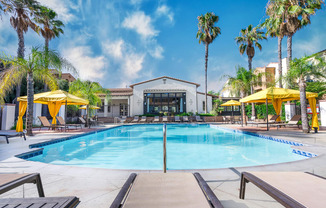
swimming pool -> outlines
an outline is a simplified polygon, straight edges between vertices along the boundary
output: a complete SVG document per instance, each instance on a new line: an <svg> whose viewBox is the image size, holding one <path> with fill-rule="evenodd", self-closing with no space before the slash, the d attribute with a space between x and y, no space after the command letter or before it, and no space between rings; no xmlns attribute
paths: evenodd
<svg viewBox="0 0 326 208"><path fill-rule="evenodd" d="M167 124L167 169L206 169L249 166L263 165L270 164L294 161L308 158L297 154L294 154L290 144L286 144L266 139L256 136L233 131L206 124ZM160 170L163 166L163 124L149 124L147 125L130 125L117 127L93 134L83 136L62 142L45 146L42 154L34 157L28 158L28 160L60 165L117 169L137 169Z"/></svg>

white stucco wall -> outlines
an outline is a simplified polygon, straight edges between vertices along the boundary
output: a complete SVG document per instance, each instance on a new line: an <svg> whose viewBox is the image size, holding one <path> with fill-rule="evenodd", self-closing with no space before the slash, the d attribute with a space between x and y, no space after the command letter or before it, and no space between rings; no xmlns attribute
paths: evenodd
<svg viewBox="0 0 326 208"><path fill-rule="evenodd" d="M276 87L279 87L279 81L278 83L279 77L278 63L274 62L270 63L265 67L274 67L275 69L275 75ZM282 61L282 76L284 77L286 75L287 71L287 58L283 58ZM287 87L283 85L285 85L284 80L282 80L283 88Z"/></svg>
<svg viewBox="0 0 326 208"><path fill-rule="evenodd" d="M186 111L189 112L193 112L193 113L197 112L196 99L197 101L197 86L193 84L183 82L167 78L165 83L164 84L163 79L164 78L152 81L137 85L136 84L133 88L133 95L131 96L130 103L130 110L131 116L144 114L143 113L144 95L144 91L148 92L148 91L152 90L152 93L173 92L186 92Z"/></svg>
<svg viewBox="0 0 326 208"><path fill-rule="evenodd" d="M197 92L197 97L198 105L197 103L198 107L198 111L196 112L201 113L205 113L205 112L204 108L203 103L205 100L205 95L198 93ZM212 109L212 98L211 96L207 96L207 101L208 105L207 106L208 108L207 113L211 113L210 112Z"/></svg>
<svg viewBox="0 0 326 208"><path fill-rule="evenodd" d="M3 106L2 115L2 123L1 130L9 130L14 126L15 118L15 105L11 104L7 104Z"/></svg>

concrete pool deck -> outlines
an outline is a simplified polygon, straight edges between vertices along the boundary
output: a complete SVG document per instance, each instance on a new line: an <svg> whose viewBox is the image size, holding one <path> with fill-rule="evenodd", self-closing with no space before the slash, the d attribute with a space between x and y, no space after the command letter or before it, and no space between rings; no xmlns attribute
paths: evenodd
<svg viewBox="0 0 326 208"><path fill-rule="evenodd" d="M40 173L46 196L75 196L79 197L81 202L78 207L109 207L125 181L132 172L162 172L160 171L111 170L107 169L77 167L54 165L28 161L14 157L15 155L29 151L28 145L56 138L60 138L82 133L93 130L84 129L83 132L41 132L32 137L28 137L26 142L21 137L10 138L10 144L6 144L6 140L0 137L0 173L27 173L38 172ZM250 183L247 186L246 196L245 200L239 199L240 173L244 171L306 171L326 177L326 131L321 131L317 134L313 133L308 134L304 134L299 130L294 128L281 129L277 131L276 127L266 132L264 127L258 128L249 126L243 127L236 125L219 124L220 126L236 129L240 129L291 141L299 142L307 145L295 148L302 148L306 151L318 154L318 157L293 162L262 166L205 170L181 170L187 172L199 172L204 178L225 207L239 208L256 207L284 207L255 186ZM35 184L27 184L1 195L0 198L17 197L37 197L37 190ZM106 127L111 127L114 125L106 125Z"/></svg>

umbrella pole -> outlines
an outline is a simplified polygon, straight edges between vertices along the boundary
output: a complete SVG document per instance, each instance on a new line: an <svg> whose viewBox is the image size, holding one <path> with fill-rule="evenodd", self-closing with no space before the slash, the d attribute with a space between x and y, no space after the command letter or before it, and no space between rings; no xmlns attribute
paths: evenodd
<svg viewBox="0 0 326 208"><path fill-rule="evenodd" d="M66 99L65 106L65 131L66 133L66 129L67 115L67 101Z"/></svg>
<svg viewBox="0 0 326 208"><path fill-rule="evenodd" d="M267 124L266 122L267 126L267 131L269 131L268 118L268 100L266 97L266 114Z"/></svg>

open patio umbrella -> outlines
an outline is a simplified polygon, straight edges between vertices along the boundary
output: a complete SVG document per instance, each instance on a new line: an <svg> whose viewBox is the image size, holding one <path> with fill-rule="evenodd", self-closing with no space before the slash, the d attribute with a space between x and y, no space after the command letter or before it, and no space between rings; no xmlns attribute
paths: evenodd
<svg viewBox="0 0 326 208"><path fill-rule="evenodd" d="M279 115L281 110L282 102L286 101L299 100L300 100L300 91L296 90L280 88L271 87L253 94L244 98L240 100L240 102L245 103L266 103L266 115L268 115L268 109L267 107L268 103L272 103L274 108L277 115ZM306 97L308 100L313 113L312 120L312 128L315 127L319 128L318 119L316 109L316 97L318 97L317 93L306 92ZM267 130L269 130L268 127L268 118L267 121ZM276 120L280 121L280 117Z"/></svg>
<svg viewBox="0 0 326 208"><path fill-rule="evenodd" d="M56 124L56 116L58 113L62 105L66 105L65 116L65 121L67 117L67 105L88 105L89 101L78 97L62 90L55 90L57 91L53 91L36 94L34 96L34 103L39 103L48 105L49 112L53 119L51 124ZM20 102L19 105L19 113L17 125L16 130L18 132L22 132L23 130L23 122L22 118L26 111L27 105L27 96L23 96L16 99Z"/></svg>
<svg viewBox="0 0 326 208"><path fill-rule="evenodd" d="M239 106L242 104L238 101L234 100L230 100L220 105L221 106L232 106L232 116L234 116L234 111L233 106Z"/></svg>

